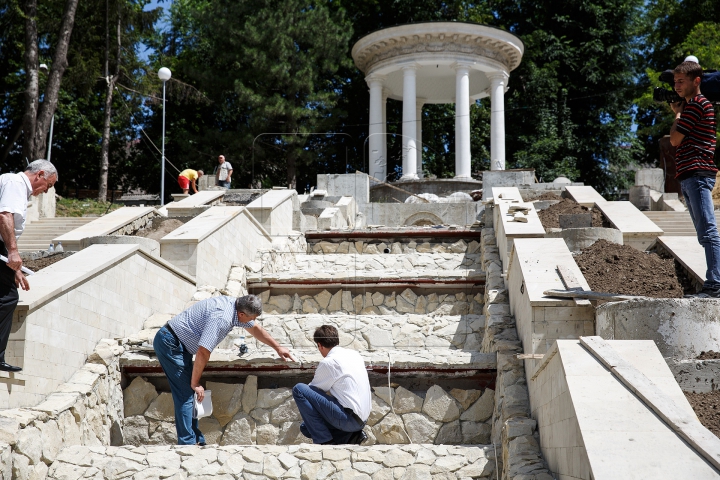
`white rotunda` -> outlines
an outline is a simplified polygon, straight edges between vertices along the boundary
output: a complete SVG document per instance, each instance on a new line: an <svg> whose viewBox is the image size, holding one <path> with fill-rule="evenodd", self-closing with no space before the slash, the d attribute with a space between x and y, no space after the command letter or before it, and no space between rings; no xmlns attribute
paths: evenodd
<svg viewBox="0 0 720 480"><path fill-rule="evenodd" d="M397 26L376 31L360 39L353 47L352 55L357 67L365 73L370 92L369 139L369 174L383 181L387 178L386 98L402 100L402 138L403 156L401 181L418 179L422 174L422 132L421 113L423 104L456 103L456 154L455 179L471 179L470 124L470 104L481 98L491 96L491 170L505 170L504 96L510 72L520 64L524 48L520 39L506 31L478 24L455 22L432 22Z"/></svg>

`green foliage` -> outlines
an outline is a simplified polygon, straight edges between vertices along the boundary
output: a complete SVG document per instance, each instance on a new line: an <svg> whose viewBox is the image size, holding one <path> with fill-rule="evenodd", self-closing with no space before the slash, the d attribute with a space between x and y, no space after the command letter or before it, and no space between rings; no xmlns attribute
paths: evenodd
<svg viewBox="0 0 720 480"><path fill-rule="evenodd" d="M56 217L81 217L85 215L102 215L122 207L122 204L113 204L106 202L102 202L92 199L87 199L63 198L57 201L56 212Z"/></svg>

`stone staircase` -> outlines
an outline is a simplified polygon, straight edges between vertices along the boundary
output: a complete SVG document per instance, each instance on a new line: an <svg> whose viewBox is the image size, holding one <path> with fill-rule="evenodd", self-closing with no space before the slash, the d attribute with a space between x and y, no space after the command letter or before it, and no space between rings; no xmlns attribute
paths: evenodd
<svg viewBox="0 0 720 480"><path fill-rule="evenodd" d="M18 242L19 251L24 252L28 252L42 250L46 250L53 239L88 223L96 219L96 217L56 217L54 218L44 218L30 223L26 225L25 229Z"/></svg>
<svg viewBox="0 0 720 480"><path fill-rule="evenodd" d="M681 212L667 211L646 211L642 212L659 227L663 230L665 236L696 236L696 232L688 211ZM716 221L720 224L720 211L715 210Z"/></svg>
<svg viewBox="0 0 720 480"><path fill-rule="evenodd" d="M419 242L412 241L385 243L381 237L352 243L356 252L345 251L339 238L333 253L308 244L307 253L275 250L263 255L259 264L233 267L223 291L201 285L191 300L196 301L216 295L259 294L264 302L263 326L295 355L297 362L281 362L272 350L236 329L213 351L203 376L206 389L213 392L213 415L199 420L208 445L204 447L176 447L172 397L151 345L156 332L173 314L155 314L146 320L142 331L124 339L106 341L90 358L122 373L122 422L112 423L112 445L87 442L62 449L49 467L32 463L27 468L46 472L47 478L220 478L224 480L271 478L391 480L525 478L529 480L550 480L537 447L534 421L528 418L527 389L521 360L515 354L521 351L500 276L490 274L486 291L484 270L498 271L499 257L491 235L484 235L481 250L479 230L446 242L442 231ZM366 364L373 393L372 411L365 428L368 438L361 446L314 446L299 432L300 416L291 394L292 385L309 381L322 358L312 340L313 329L324 324L337 326L341 345L358 350ZM250 352L241 354L238 346L246 341Z"/></svg>

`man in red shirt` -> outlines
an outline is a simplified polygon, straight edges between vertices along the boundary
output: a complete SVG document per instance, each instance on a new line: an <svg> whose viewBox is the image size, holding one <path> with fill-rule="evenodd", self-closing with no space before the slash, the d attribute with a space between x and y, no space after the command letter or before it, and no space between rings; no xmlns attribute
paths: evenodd
<svg viewBox="0 0 720 480"><path fill-rule="evenodd" d="M685 61L674 69L675 91L685 100L671 105L675 115L675 120L671 128L670 137L671 144L677 147L676 154L677 178L680 182L687 207L696 230L699 243L704 247L707 267L706 280L701 291L690 297L703 298L720 298L720 237L715 219L712 195L717 169L714 162L714 153L716 145L715 118L713 106L700 92L702 69L698 63L691 61Z"/></svg>

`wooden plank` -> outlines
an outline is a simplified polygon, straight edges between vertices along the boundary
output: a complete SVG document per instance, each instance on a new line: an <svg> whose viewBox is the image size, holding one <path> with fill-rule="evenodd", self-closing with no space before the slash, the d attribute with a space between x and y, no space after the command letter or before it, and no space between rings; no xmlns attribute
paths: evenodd
<svg viewBox="0 0 720 480"><path fill-rule="evenodd" d="M610 293L605 293L589 291L563 290L547 290L542 293L547 296L553 297L594 300L615 301L622 301L645 297L638 296L622 295Z"/></svg>
<svg viewBox="0 0 720 480"><path fill-rule="evenodd" d="M583 291L583 288L571 270L567 266L563 265L558 265L557 268L559 274L567 290Z"/></svg>
<svg viewBox="0 0 720 480"><path fill-rule="evenodd" d="M515 356L517 357L515 358L522 359L542 359L544 358L544 354L519 354Z"/></svg>
<svg viewBox="0 0 720 480"><path fill-rule="evenodd" d="M675 401L664 393L649 379L616 352L609 343L598 336L580 337L581 344L594 356L609 369L616 378L634 393L674 431L689 443L694 450L720 471L720 439L700 423L698 419L682 410Z"/></svg>

